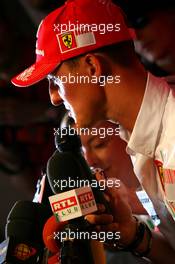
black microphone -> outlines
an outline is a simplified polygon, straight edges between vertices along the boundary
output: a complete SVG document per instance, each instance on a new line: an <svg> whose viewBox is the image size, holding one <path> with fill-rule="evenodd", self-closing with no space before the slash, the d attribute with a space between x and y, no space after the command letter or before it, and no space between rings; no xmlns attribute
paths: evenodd
<svg viewBox="0 0 175 264"><path fill-rule="evenodd" d="M104 205L106 209L106 213L111 213L108 203L104 197L103 193L94 175L82 154L82 147L80 137L76 134L74 129L72 127L72 133L64 133L64 136L60 137L57 133L55 139L55 144L57 149L49 160L47 164L47 171L48 179L50 186L54 194L65 192L80 187L79 184L84 183L91 186L95 197L96 202ZM57 183L64 181L70 182L72 179L78 185L72 187L68 185L63 188L59 188L62 187ZM63 128L63 130L67 130L67 128Z"/></svg>
<svg viewBox="0 0 175 264"><path fill-rule="evenodd" d="M57 194L64 192L75 189L75 187L71 188L68 185L63 188L53 182L58 180L61 182L62 180L75 179L77 180L77 176L80 169L79 164L76 159L72 153L66 152L61 153L57 151L53 155L48 162L47 171L48 180L50 184L52 191ZM76 239L72 240L68 238L68 239L61 241L60 258L61 264L83 264L81 263L88 264L94 264L94 263L91 251L90 242L89 240L85 240L81 241ZM65 226L64 231L68 233L71 232L81 232L89 230L90 233L90 224L85 221L83 217L73 219L69 220L69 224ZM85 179L81 173L78 178Z"/></svg>
<svg viewBox="0 0 175 264"><path fill-rule="evenodd" d="M52 212L48 206L43 206L42 204L34 203L30 201L18 201L12 208L8 216L7 221L5 233L6 239L0 246L0 263L17 264L39 264L43 263L44 253L44 248L45 248L42 236L43 227L47 219L51 216Z"/></svg>
<svg viewBox="0 0 175 264"><path fill-rule="evenodd" d="M92 186L92 182L96 181L96 186L92 188L95 198L96 202L104 204L106 208L106 212L109 212L109 206L104 197L102 191L98 188L98 184L96 180L84 158L81 152L81 142L79 136L74 133L70 135L66 134L63 138L56 135L55 141L57 149L48 162L47 166L47 170L48 180L50 184L52 190L55 194L59 194L66 191L73 190L81 186L71 186L67 184L67 186L61 186L61 182L65 181L69 182L73 179L77 184L81 181L84 181L88 186ZM72 245L69 244L67 248L64 244L62 248L65 252L64 257L72 252L72 256L77 253L77 262L69 262L72 263L94 263L90 246L90 241L79 241L75 240L74 243L76 243L75 249L71 251ZM71 220L69 220L69 224L67 227L67 232L70 228L71 231L92 231L92 226L85 221L83 217L79 217ZM67 243L71 243L68 239ZM70 263L65 261L64 263ZM66 193L65 196L66 199Z"/></svg>

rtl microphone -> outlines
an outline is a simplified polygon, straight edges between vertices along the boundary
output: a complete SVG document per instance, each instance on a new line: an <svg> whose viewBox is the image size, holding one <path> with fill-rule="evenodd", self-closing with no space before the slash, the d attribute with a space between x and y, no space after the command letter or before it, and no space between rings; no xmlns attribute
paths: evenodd
<svg viewBox="0 0 175 264"><path fill-rule="evenodd" d="M15 203L8 216L6 227L6 239L5 243L6 245L1 252L3 252L3 256L1 253L1 263L16 264L39 264L43 263L44 249L44 244L42 238L42 232L44 224L51 214L51 210L48 206L44 206L41 204L35 203L28 201L19 201Z"/></svg>
<svg viewBox="0 0 175 264"><path fill-rule="evenodd" d="M47 164L47 170L48 180L50 184L52 190L55 194L73 190L80 187L88 186L92 187L93 193L95 197L95 202L104 204L106 208L106 213L110 213L111 211L107 202L94 175L91 170L82 154L81 143L80 137L75 132L71 134L64 133L61 137L56 133L55 140L55 144L58 151L55 152L49 160Z"/></svg>
<svg viewBox="0 0 175 264"><path fill-rule="evenodd" d="M96 207L95 200L99 203L103 203L106 208L107 213L109 206L104 198L103 193L99 189L96 184L95 188L91 188L91 184L95 179L81 152L81 142L79 136L75 135L66 135L65 137L59 138L56 141L57 150L49 160L47 166L47 173L49 182L52 190L56 195L49 198L52 206L52 208L59 221L69 220L69 224L67 228L67 232L71 231L76 232L87 231L91 232L92 229L87 223L84 219L84 217L79 217L84 214L82 213L83 209L86 210L87 214L91 212L87 210L97 211ZM77 244L78 251L77 255L79 254L81 261L78 263L94 263L90 246L90 241L84 240L79 240ZM74 182L78 184L73 186L69 184L63 186L63 183L70 183ZM80 182L85 184L83 188L78 188ZM90 258L90 260L87 256L87 251ZM73 243L77 242L76 238Z"/></svg>

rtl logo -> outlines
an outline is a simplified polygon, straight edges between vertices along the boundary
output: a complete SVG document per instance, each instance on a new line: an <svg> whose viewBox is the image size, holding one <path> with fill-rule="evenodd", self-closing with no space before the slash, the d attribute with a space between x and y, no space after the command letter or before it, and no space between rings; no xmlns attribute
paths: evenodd
<svg viewBox="0 0 175 264"><path fill-rule="evenodd" d="M52 205L53 211L55 212L69 208L73 206L77 205L77 201L75 196L74 196L67 198L60 201L54 202Z"/></svg>
<svg viewBox="0 0 175 264"><path fill-rule="evenodd" d="M78 195L78 197L80 204L86 203L90 201L94 200L94 197L92 192L86 192L88 193L84 193L80 195Z"/></svg>

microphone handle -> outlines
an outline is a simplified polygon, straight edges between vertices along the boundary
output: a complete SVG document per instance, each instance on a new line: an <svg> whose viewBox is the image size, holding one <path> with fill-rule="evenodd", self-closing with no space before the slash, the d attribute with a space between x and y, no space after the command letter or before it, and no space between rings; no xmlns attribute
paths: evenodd
<svg viewBox="0 0 175 264"><path fill-rule="evenodd" d="M72 226L70 225L69 225L64 229L68 234L68 235L65 240L61 241L60 259L61 263L62 264L94 264L94 261L91 246L91 240L85 239L82 240L78 239L73 239L69 238L69 234L72 232L70 231L75 231L75 229L70 227Z"/></svg>
<svg viewBox="0 0 175 264"><path fill-rule="evenodd" d="M60 256L61 264L94 264L94 262L91 251L90 242L91 241L85 240L78 240L70 241L72 240L67 240L63 242L61 247Z"/></svg>

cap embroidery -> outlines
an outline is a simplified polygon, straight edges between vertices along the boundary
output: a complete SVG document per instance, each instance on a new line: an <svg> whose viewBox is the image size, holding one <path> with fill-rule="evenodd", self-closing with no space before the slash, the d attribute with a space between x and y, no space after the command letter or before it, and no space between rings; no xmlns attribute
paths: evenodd
<svg viewBox="0 0 175 264"><path fill-rule="evenodd" d="M44 50L36 49L36 54L39 55L44 56Z"/></svg>
<svg viewBox="0 0 175 264"><path fill-rule="evenodd" d="M95 45L96 43L95 36L93 32L79 33L78 35L78 32L73 31L69 32L71 31L61 34L57 34L56 36L58 40L59 45L61 53L63 53L76 49L84 47L91 45Z"/></svg>
<svg viewBox="0 0 175 264"><path fill-rule="evenodd" d="M32 74L35 69L35 66L31 66L31 67L27 69L17 77L17 80L24 81L28 81L28 79Z"/></svg>
<svg viewBox="0 0 175 264"><path fill-rule="evenodd" d="M72 46L73 41L72 40L72 34L70 33L65 33L67 34L63 34L62 37L63 44L68 48L70 49Z"/></svg>

